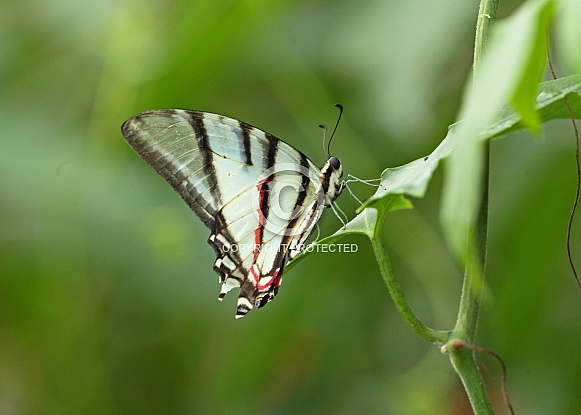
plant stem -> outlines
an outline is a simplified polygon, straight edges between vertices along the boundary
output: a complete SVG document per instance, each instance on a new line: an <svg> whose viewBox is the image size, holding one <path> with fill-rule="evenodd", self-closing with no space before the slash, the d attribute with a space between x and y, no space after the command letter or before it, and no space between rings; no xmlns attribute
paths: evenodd
<svg viewBox="0 0 581 415"><path fill-rule="evenodd" d="M380 271L389 293L398 311L406 323L417 336L432 343L438 342L443 343L447 342L449 337L449 332L436 330L429 328L414 314L394 276L393 270L388 256L386 252L381 233L381 225L382 221L378 221L379 224L375 230L374 234L370 239Z"/></svg>
<svg viewBox="0 0 581 415"><path fill-rule="evenodd" d="M454 368L459 375L464 386L475 415L494 415L492 407L479 370L474 357L473 351L466 349L461 349L457 350L451 350L450 356L451 362Z"/></svg>
<svg viewBox="0 0 581 415"><path fill-rule="evenodd" d="M483 171L482 196L475 235L470 236L472 243L468 250L467 264L458 315L451 342L457 337L470 344L474 344L476 333L485 272L487 245L489 169L489 140L482 143ZM452 364L461 379L475 414L493 414L493 410L474 357L473 351L462 349L456 350L448 346ZM481 0L476 31L473 68L474 78L478 77L480 64L487 45L493 23L496 18L499 0Z"/></svg>
<svg viewBox="0 0 581 415"><path fill-rule="evenodd" d="M488 215L489 162L489 141L485 140L481 153L483 157L483 173L482 194L476 232L470 239L475 243L467 250L469 251L461 300L457 322L454 330L454 334L461 337L470 344L474 342L478 319L486 259ZM481 0L477 25L473 68L475 77L477 77L483 54L488 42L492 25L496 17L498 6L498 0Z"/></svg>
<svg viewBox="0 0 581 415"><path fill-rule="evenodd" d="M476 77L482 58L483 54L486 49L491 31L491 27L496 17L498 8L499 0L481 0L477 22L475 40L473 67L474 77Z"/></svg>
<svg viewBox="0 0 581 415"><path fill-rule="evenodd" d="M489 154L489 143L487 140L483 150L484 164L483 191L476 232L475 238L477 242L469 248L466 269L458 315L455 327L453 331L454 337L459 337L469 343L474 343L478 323L478 319L485 272L487 245L486 247L488 216Z"/></svg>

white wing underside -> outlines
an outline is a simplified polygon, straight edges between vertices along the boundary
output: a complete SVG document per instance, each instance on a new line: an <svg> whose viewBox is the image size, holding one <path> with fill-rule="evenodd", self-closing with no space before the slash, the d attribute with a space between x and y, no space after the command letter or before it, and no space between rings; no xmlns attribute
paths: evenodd
<svg viewBox="0 0 581 415"><path fill-rule="evenodd" d="M240 287L237 316L243 316L249 309L262 306L274 297L280 284L286 255L294 256L311 233L321 214L324 204L321 194L321 172L306 156L282 141L258 129L234 119L215 114L184 110L157 110L142 113L128 120L122 127L123 134L128 142L143 159L165 178L211 231L208 241L215 250L217 257L214 268L223 284L220 298L233 287Z"/></svg>

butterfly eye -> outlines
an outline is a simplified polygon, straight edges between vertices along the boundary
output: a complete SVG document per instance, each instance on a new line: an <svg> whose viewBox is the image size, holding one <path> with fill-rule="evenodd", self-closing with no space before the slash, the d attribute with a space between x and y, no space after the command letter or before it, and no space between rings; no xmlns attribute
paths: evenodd
<svg viewBox="0 0 581 415"><path fill-rule="evenodd" d="M333 168L334 170L338 170L340 167L340 163L339 159L333 156L331 158L330 156L329 162Z"/></svg>

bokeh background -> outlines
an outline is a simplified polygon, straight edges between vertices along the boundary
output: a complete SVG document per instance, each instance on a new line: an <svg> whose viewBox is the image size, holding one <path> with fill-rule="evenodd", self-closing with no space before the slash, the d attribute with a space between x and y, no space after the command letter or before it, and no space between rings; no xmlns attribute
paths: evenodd
<svg viewBox="0 0 581 415"><path fill-rule="evenodd" d="M347 172L362 178L378 178L384 167L400 165L430 153L444 136L458 109L462 87L470 71L478 2L453 0L391 1L204 0L8 1L0 5L0 414L456 414L471 414L460 384L445 355L410 333L391 303L366 239L353 237L343 241L360 245L357 254L312 254L287 274L276 301L240 320L234 320L236 293L218 303L219 284L212 270L214 254L206 242L208 231L173 192L125 143L118 129L125 119L147 109L174 107L218 112L249 122L295 145L319 165L325 161L320 123L333 125L337 116L336 101L347 108L332 148ZM580 295L569 269L565 249L565 232L575 187L574 140L570 121L545 124L543 140L523 133L495 141L492 148L488 290L480 321L478 343L499 352L508 365L509 389L518 414L581 414ZM399 280L417 313L435 329L452 328L458 304L462 274L451 260L442 239L438 217L441 177L438 170L425 200L414 200L415 210L394 212L385 223L386 242ZM505 410L500 396L500 368L496 362L481 355L482 370L499 414ZM321 221L322 236L342 226L329 212ZM347 193L338 201L351 218L358 205ZM577 262L581 222L574 225L573 248ZM354 183L353 191L363 199L375 189ZM502 1L500 15L507 16L520 2Z"/></svg>

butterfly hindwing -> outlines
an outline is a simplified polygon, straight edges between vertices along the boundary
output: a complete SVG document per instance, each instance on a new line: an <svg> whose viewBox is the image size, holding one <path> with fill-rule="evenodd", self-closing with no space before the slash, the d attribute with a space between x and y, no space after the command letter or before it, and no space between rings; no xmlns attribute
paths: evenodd
<svg viewBox="0 0 581 415"><path fill-rule="evenodd" d="M196 111L168 109L143 112L129 119L122 125L122 133L134 150L170 184L211 231L208 241L216 253L214 268L223 284L220 299L232 288L240 287L237 316L242 316L253 308L263 306L275 296L281 281L285 259L289 251L292 258L311 233L325 206L341 192L336 175L332 192L325 186L331 174L324 174L302 153L275 137L243 122L217 114Z"/></svg>

